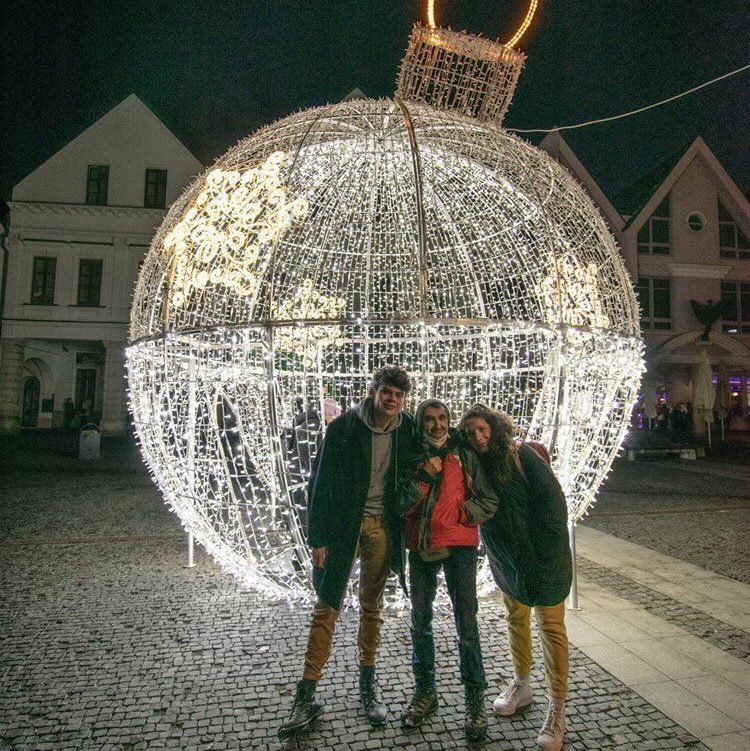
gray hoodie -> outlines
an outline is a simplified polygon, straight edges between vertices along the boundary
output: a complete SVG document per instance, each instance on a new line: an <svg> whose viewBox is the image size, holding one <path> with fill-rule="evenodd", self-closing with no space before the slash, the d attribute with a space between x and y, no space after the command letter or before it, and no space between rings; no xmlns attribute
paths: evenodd
<svg viewBox="0 0 750 751"><path fill-rule="evenodd" d="M356 406L356 411L359 418L372 432L372 446L370 482L364 512L366 514L381 515L384 509L383 500L386 474L390 463L394 431L401 426L402 416L400 412L383 428L376 427L373 422L373 399L369 397Z"/></svg>

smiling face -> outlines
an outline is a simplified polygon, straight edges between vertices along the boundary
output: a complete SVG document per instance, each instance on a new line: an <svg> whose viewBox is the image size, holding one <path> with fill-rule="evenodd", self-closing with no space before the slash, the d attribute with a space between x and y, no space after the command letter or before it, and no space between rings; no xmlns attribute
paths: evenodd
<svg viewBox="0 0 750 751"><path fill-rule="evenodd" d="M422 429L425 435L429 436L433 441L440 441L447 435L449 428L449 418L447 410L441 406L434 406L425 408L422 423Z"/></svg>
<svg viewBox="0 0 750 751"><path fill-rule="evenodd" d="M490 443L492 436L492 431L488 422L483 417L472 417L467 420L464 426L464 430L467 438L472 448L479 453L486 453L490 448Z"/></svg>
<svg viewBox="0 0 750 751"><path fill-rule="evenodd" d="M389 419L395 416L402 409L406 395L404 391L392 385L382 385L377 390L373 389L370 390L370 395L373 399L373 406L376 416L383 418Z"/></svg>

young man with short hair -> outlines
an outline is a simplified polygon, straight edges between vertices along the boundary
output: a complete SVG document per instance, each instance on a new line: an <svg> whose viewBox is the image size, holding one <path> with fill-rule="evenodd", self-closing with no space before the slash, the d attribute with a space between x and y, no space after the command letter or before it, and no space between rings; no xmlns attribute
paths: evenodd
<svg viewBox="0 0 750 751"><path fill-rule="evenodd" d="M385 366L374 375L368 397L356 407L347 411L329 425L314 468L309 490L308 541L312 548L313 578L318 599L314 607L302 679L298 684L290 717L279 729L279 736L290 735L309 726L321 713L322 705L315 701L316 686L331 651L334 629L355 557L360 557L359 603L360 617L358 641L360 668L360 698L370 723L375 726L383 725L388 711L380 700L375 675L375 664L382 622L383 595L389 571L393 570L403 579L403 560L398 502L399 489L410 468L409 461L413 451L413 420L402 409L411 385L407 373L397 366Z"/></svg>

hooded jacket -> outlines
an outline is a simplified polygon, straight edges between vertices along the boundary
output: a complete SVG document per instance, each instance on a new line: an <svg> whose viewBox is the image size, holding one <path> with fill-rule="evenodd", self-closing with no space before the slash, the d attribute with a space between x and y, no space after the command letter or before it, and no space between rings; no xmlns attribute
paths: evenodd
<svg viewBox="0 0 750 751"><path fill-rule="evenodd" d="M311 547L326 547L328 551L325 569L314 569L314 585L320 600L339 610L356 555L360 530L371 485L373 450L373 433L356 409L350 409L330 424L315 462L308 492L308 542ZM400 517L398 513L399 488L409 469L409 460L413 453L413 420L406 412L400 412L400 423L393 429L390 454L383 481L383 525L389 537L390 569L398 574L403 586L404 560Z"/></svg>

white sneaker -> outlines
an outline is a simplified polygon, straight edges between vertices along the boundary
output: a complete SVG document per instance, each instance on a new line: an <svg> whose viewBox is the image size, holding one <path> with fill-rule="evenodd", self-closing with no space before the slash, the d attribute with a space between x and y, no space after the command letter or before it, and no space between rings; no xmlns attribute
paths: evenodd
<svg viewBox="0 0 750 751"><path fill-rule="evenodd" d="M561 751L563 744L563 740L565 729L565 704L564 700L554 699L550 699L548 711L544 723L537 739L538 747L544 751Z"/></svg>
<svg viewBox="0 0 750 751"><path fill-rule="evenodd" d="M496 714L502 716L509 716L514 714L519 710L532 704L532 692L530 680L521 680L514 678L498 696L493 703L493 709Z"/></svg>

